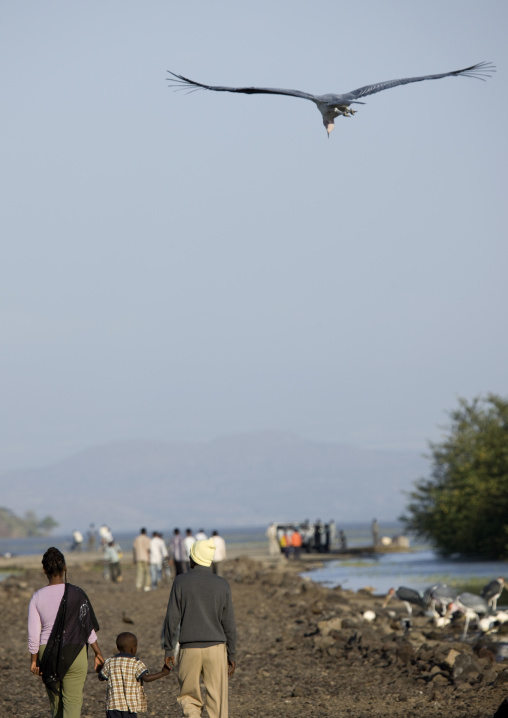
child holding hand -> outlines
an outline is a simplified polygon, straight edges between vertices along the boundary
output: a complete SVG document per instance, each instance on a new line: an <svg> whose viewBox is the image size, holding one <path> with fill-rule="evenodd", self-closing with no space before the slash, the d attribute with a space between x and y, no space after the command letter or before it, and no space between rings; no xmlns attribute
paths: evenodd
<svg viewBox="0 0 508 718"><path fill-rule="evenodd" d="M171 669L164 665L161 671L150 675L145 665L136 657L137 647L137 637L128 631L118 635L116 642L119 653L112 657L107 659L101 668L98 676L101 681L108 681L106 701L106 718L137 718L137 712L147 711L147 702L143 687L143 682L150 682L169 675Z"/></svg>

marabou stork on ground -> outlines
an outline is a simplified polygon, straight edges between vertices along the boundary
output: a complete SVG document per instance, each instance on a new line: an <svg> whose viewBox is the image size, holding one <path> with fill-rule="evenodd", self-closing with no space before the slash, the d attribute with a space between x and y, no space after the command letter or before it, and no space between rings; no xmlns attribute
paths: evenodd
<svg viewBox="0 0 508 718"><path fill-rule="evenodd" d="M497 608L497 601L502 592L505 585L504 577L499 577L491 581L486 585L483 588L481 592L481 596L485 599L490 607L495 611Z"/></svg>
<svg viewBox="0 0 508 718"><path fill-rule="evenodd" d="M455 608L461 612L465 618L465 625L461 640L465 640L471 619L474 619L478 624L480 620L480 616L494 615L494 613L484 598L475 594L467 592L463 592L457 596L453 603ZM485 630L483 626L481 630Z"/></svg>
<svg viewBox="0 0 508 718"><path fill-rule="evenodd" d="M429 607L433 614L436 615L436 605L441 609L443 615L446 611L447 607L455 600L458 594L457 590L443 583L437 583L428 587L423 594L423 599L427 607Z"/></svg>
<svg viewBox="0 0 508 718"><path fill-rule="evenodd" d="M397 588L390 588L383 603L383 609L387 606L391 598L394 596L400 600L405 604L409 616L412 616L412 605L416 605L426 611L427 606L421 593L408 587L401 586Z"/></svg>

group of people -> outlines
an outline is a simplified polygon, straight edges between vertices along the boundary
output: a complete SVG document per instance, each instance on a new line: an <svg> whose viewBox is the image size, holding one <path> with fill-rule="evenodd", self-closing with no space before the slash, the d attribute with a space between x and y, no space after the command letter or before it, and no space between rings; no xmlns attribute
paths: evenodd
<svg viewBox="0 0 508 718"><path fill-rule="evenodd" d="M269 554L275 556L281 553L287 558L293 557L299 559L302 549L308 552L316 551L320 553L327 553L335 547L337 542L337 533L335 523L332 518L327 524L318 519L313 525L308 520L294 524L270 524L266 532L269 544ZM342 550L346 547L346 540L345 535L343 531L338 534Z"/></svg>
<svg viewBox="0 0 508 718"><path fill-rule="evenodd" d="M143 684L169 675L175 664L178 652L178 678L180 689L177 700L185 717L200 716L204 704L201 696L200 676L204 682L207 694L206 706L209 718L228 718L228 679L235 671L236 628L230 586L226 580L212 571L217 549L213 538L193 541L189 551L189 570L176 576L170 593L164 625L164 664L159 672L150 674L144 663L137 658L138 637L128 631L118 634L116 641L118 653L105 661L97 640L99 625L90 601L82 589L67 582L67 570L64 555L53 546L44 553L42 565L49 584L34 593L29 604L28 619L28 642L31 672L41 677L47 690L53 718L80 718L83 698L83 690L87 672L87 646L94 651L94 666L100 680L107 682L106 711L107 718L136 718L138 712L148 710ZM146 530L139 534L146 537Z"/></svg>
<svg viewBox="0 0 508 718"><path fill-rule="evenodd" d="M156 590L162 579L162 575L163 567L168 558L168 551L162 534L154 530L151 539L147 534L146 529L142 528L139 534L134 541L133 546L133 560L136 567L136 588L148 591L152 589Z"/></svg>
<svg viewBox="0 0 508 718"><path fill-rule="evenodd" d="M164 572L167 575L171 574L175 577L190 572L190 554L192 546L196 541L201 541L209 539L202 528L194 536L190 528L186 529L185 535L182 535L179 528L174 529L172 537L167 546L161 533L154 531L151 538L147 534L146 528L142 528L133 543L133 559L136 566L136 588L146 591L157 589L163 579ZM215 547L214 559L211 565L212 572L218 576L222 576L222 564L226 557L226 546L224 538L219 535L217 531L213 531L210 539Z"/></svg>

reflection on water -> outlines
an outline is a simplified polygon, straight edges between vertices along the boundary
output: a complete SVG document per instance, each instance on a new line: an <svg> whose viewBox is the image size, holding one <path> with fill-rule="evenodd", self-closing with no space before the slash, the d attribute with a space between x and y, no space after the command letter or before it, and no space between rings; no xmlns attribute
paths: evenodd
<svg viewBox="0 0 508 718"><path fill-rule="evenodd" d="M302 574L312 580L329 587L340 586L345 589L357 590L367 587L373 588L375 593L385 594L389 588L403 585L422 591L434 582L445 582L462 587L478 580L485 583L498 576L508 576L508 562L496 561L481 562L444 559L431 550L422 550L409 553L386 554L372 557L330 562L320 569Z"/></svg>

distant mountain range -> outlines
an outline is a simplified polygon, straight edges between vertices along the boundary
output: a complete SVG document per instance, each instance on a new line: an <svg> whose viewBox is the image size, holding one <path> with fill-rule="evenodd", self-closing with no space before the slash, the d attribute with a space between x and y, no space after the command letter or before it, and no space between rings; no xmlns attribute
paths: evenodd
<svg viewBox="0 0 508 718"><path fill-rule="evenodd" d="M278 432L256 432L199 443L171 443L134 440L95 446L46 467L12 471L2 476L2 504L19 514L31 510L40 515L51 514L59 524L59 531L85 530L92 521L97 525L107 523L114 531L137 530L141 525L166 531L174 526L211 529L224 527L265 525L273 520L334 519L338 525L357 521L392 520L400 515L407 500L401 492L411 490L412 482L428 472L428 463L419 453L369 450L336 443L321 443Z"/></svg>

